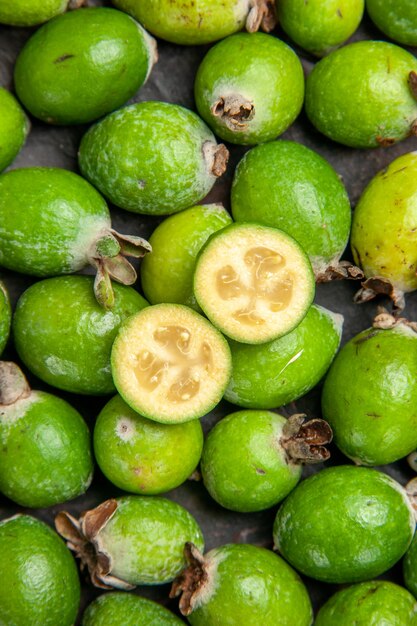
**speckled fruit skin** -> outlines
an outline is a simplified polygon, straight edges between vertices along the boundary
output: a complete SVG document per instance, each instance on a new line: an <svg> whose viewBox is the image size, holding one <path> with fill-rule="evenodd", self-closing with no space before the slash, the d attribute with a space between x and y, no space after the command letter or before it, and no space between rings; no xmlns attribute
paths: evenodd
<svg viewBox="0 0 417 626"><path fill-rule="evenodd" d="M177 626L185 623L162 606L148 599L125 592L114 592L104 594L95 599L88 607L85 612L82 619L81 626L115 626Z"/></svg>
<svg viewBox="0 0 417 626"><path fill-rule="evenodd" d="M215 176L211 173L210 160L202 150L217 146L214 135L195 113L177 105L157 101L134 104L112 114L92 127L83 137L79 152L79 163L82 174L117 206L133 212L156 215L174 213L198 203L209 192L215 181Z"/></svg>
<svg viewBox="0 0 417 626"><path fill-rule="evenodd" d="M96 460L102 471L111 482L125 491L146 495L151 495L163 493L180 485L192 474L199 462L203 446L203 432L199 421L195 420L182 424L164 425L143 417L131 409L120 396L116 396L107 403L98 416L94 431L94 447Z"/></svg>
<svg viewBox="0 0 417 626"><path fill-rule="evenodd" d="M381 276L388 279L398 291L407 292L417 289L417 254L416 250L417 240L417 152L413 152L401 156L393 161L388 167L381 171L373 178L364 191L354 211L352 227L351 244L353 255L356 263L361 265L366 277Z"/></svg>
<svg viewBox="0 0 417 626"><path fill-rule="evenodd" d="M154 52L151 39L138 23L124 13L108 8L90 8L67 13L46 24L33 34L21 51L17 59L14 72L15 87L19 98L32 115L50 124L78 124L92 121L124 104L144 83L152 67Z"/></svg>
<svg viewBox="0 0 417 626"><path fill-rule="evenodd" d="M348 242L351 222L351 212L349 200L346 190L338 175L327 161L318 154L306 147L295 142L279 140L254 148L247 153L239 163L234 176L231 199L233 216L236 221L256 222L285 231L297 240L308 254L316 273L324 271L328 265L339 260Z"/></svg>
<svg viewBox="0 0 417 626"><path fill-rule="evenodd" d="M274 525L273 533L275 546L286 560L300 572L317 580L335 583L353 583L376 577L389 569L403 556L410 544L415 531L414 513L405 491L397 482L387 475L369 468L350 466L338 466L325 469L301 482L292 492L279 509Z"/></svg>
<svg viewBox="0 0 417 626"><path fill-rule="evenodd" d="M69 0L13 0L13 2L8 2L8 0L2 0L0 7L0 23L16 26L34 26L45 22L67 10L69 4Z"/></svg>
<svg viewBox="0 0 417 626"><path fill-rule="evenodd" d="M334 433L334 440L343 453L357 463L367 465L381 465L391 463L406 456L417 447L417 384L415 374L417 367L417 334L410 328L401 324L392 329L382 330L371 328L362 332L347 343L336 357L330 369L323 388L322 403L323 416L330 424Z"/></svg>
<svg viewBox="0 0 417 626"><path fill-rule="evenodd" d="M30 129L30 123L22 108L14 96L4 88L0 88L0 139L1 143L0 148L0 172L4 170L7 166L11 164L23 146Z"/></svg>
<svg viewBox="0 0 417 626"><path fill-rule="evenodd" d="M327 371L336 353L340 343L343 318L317 305L312 305L303 321L292 331L286 335L271 342L259 345L243 344L229 340L232 357L232 375L224 397L229 401L239 406L250 408L270 409L285 405L304 395L316 385Z"/></svg>
<svg viewBox="0 0 417 626"><path fill-rule="evenodd" d="M42 522L28 515L18 515L0 522L0 552L2 556L0 567L0 595L1 617L3 626L72 626L75 622L80 600L80 586L75 562L63 542L51 528Z"/></svg>
<svg viewBox="0 0 417 626"><path fill-rule="evenodd" d="M395 41L408 46L417 46L417 14L415 4L413 0L366 0L366 8L368 13L372 20L382 32Z"/></svg>
<svg viewBox="0 0 417 626"><path fill-rule="evenodd" d="M201 310L196 301L193 291L193 277L196 260L198 253L210 235L230 224L232 220L228 212L221 205L214 204L192 207L176 215L167 218L155 229L149 240L152 247L152 254L145 256L141 264L141 273L142 287L146 297L151 304L167 303L175 303L187 305L200 313Z"/></svg>
<svg viewBox="0 0 417 626"><path fill-rule="evenodd" d="M304 98L304 77L302 65L294 51L287 44L272 36L260 33L244 33L231 36L211 48L200 65L196 77L194 90L197 108L201 116L219 137L229 142L239 144L256 144L273 139L284 132L294 121L300 112ZM223 116L215 115L212 108L219 99L235 94L254 105L254 113L252 118L230 127Z"/></svg>
<svg viewBox="0 0 417 626"><path fill-rule="evenodd" d="M374 626L380 626L384 625L391 626L417 626L417 607L414 597L403 588L391 582L378 580L357 584L342 590L333 595L321 608L315 620L315 626Z"/></svg>
<svg viewBox="0 0 417 626"><path fill-rule="evenodd" d="M364 10L364 0L308 0L277 0L276 5L278 18L280 25L293 41L312 54L320 57L325 55L345 42L357 29L361 21Z"/></svg>
<svg viewBox="0 0 417 626"><path fill-rule="evenodd" d="M404 558L403 563L403 572L405 585L412 594L417 598L417 540L415 536Z"/></svg>
<svg viewBox="0 0 417 626"><path fill-rule="evenodd" d="M48 279L36 283L24 292L20 298L15 313L13 327L15 345L21 359L31 371L42 380L55 387L80 394L104 394L114 392L115 388L111 377L110 356L113 341L121 324L126 319L149 304L132 288L114 284L115 306L109 311L104 310L95 300L92 287L94 279L84 276L68 276Z"/></svg>
<svg viewBox="0 0 417 626"><path fill-rule="evenodd" d="M7 342L9 336L11 321L11 309L9 297L6 289L3 283L0 281L0 357Z"/></svg>
<svg viewBox="0 0 417 626"><path fill-rule="evenodd" d="M413 55L396 45L380 41L362 41L342 47L320 61L314 68L307 80L306 89L306 111L310 120L317 129L331 139L347 146L358 148L367 148L391 145L409 136L413 124L417 117L417 102L412 94L407 81L411 71L417 72L417 60Z"/></svg>

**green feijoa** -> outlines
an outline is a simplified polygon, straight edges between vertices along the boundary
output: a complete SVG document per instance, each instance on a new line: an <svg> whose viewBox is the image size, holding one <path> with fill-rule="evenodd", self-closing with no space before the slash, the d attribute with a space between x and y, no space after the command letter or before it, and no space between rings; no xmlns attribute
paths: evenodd
<svg viewBox="0 0 417 626"><path fill-rule="evenodd" d="M344 43L357 29L361 21L364 10L364 0L308 0L277 0L276 5L278 18L280 25L293 41L305 50L316 56L324 56Z"/></svg>
<svg viewBox="0 0 417 626"><path fill-rule="evenodd" d="M110 358L112 344L120 326L125 319L144 308L148 303L133 288L114 284L114 306L108 312L98 305L93 294L93 278L85 276L67 276L47 279L34 284L22 294L17 305L13 322L14 341L18 354L29 370L42 380L57 388L81 394L101 394L112 393L115 389L111 375Z"/></svg>
<svg viewBox="0 0 417 626"><path fill-rule="evenodd" d="M43 23L64 12L69 8L75 8L81 5L84 0L13 0L13 3L6 0L1 0L0 5L0 23L16 26L26 27L33 26Z"/></svg>
<svg viewBox="0 0 417 626"><path fill-rule="evenodd" d="M79 163L82 174L117 206L136 213L160 215L178 212L197 203L208 194L216 179L224 173L229 153L224 145L218 145L212 132L195 113L181 106L163 102L151 101L131 105L111 114L88 130L81 142L79 153Z"/></svg>
<svg viewBox="0 0 417 626"><path fill-rule="evenodd" d="M375 319L373 327L363 331L350 340L336 357L325 380L322 397L322 415L330 424L334 432L335 443L343 453L358 464L371 465L381 465L391 463L406 456L417 448L417 382L415 374L417 367L417 332L405 321L396 321L384 312Z"/></svg>
<svg viewBox="0 0 417 626"><path fill-rule="evenodd" d="M168 303L175 303L187 305L196 310L200 311L193 292L193 276L198 253L210 235L228 225L232 222L230 215L220 204L212 204L193 207L185 210L176 215L167 218L155 229L150 238L149 242L152 247L152 254L147 256L141 266L141 278L144 294L151 304Z"/></svg>
<svg viewBox="0 0 417 626"><path fill-rule="evenodd" d="M402 587L389 581L376 580L359 583L341 590L336 593L322 606L315 620L315 626L417 626L417 607L415 598Z"/></svg>
<svg viewBox="0 0 417 626"><path fill-rule="evenodd" d="M185 623L162 606L148 599L125 592L113 592L104 594L95 599L88 607L83 615L81 626L177 626Z"/></svg>
<svg viewBox="0 0 417 626"><path fill-rule="evenodd" d="M338 466L325 469L301 482L290 494L277 512L273 532L275 546L286 560L300 572L318 580L335 583L353 583L376 577L389 569L402 557L411 543L415 530L414 512L405 489L388 475L370 468L350 466Z"/></svg>
<svg viewBox="0 0 417 626"><path fill-rule="evenodd" d="M0 356L4 349L8 339L10 330L11 320L11 308L8 293L4 284L0 280Z"/></svg>
<svg viewBox="0 0 417 626"><path fill-rule="evenodd" d="M360 41L343 47L333 52L317 63L307 80L306 89L306 110L311 122L318 130L331 139L347 146L358 148L387 147L417 132L417 59L410 53L396 45L381 41Z"/></svg>
<svg viewBox="0 0 417 626"><path fill-rule="evenodd" d="M250 34L245 33L231 36L212 47L204 58L197 72L194 89L197 108L201 116L219 137L229 142L239 144L255 144L273 139L284 132L294 121L300 112L304 98L304 77L302 65L294 51L286 44L275 37L260 33Z"/></svg>
<svg viewBox="0 0 417 626"><path fill-rule="evenodd" d="M19 98L32 115L51 124L78 124L90 122L114 110L126 102L145 82L156 59L156 43L130 16L110 8L91 8L64 14L44 25L33 34L19 53L14 70L14 83Z"/></svg>
<svg viewBox="0 0 417 626"><path fill-rule="evenodd" d="M260 28L267 31L272 30L276 23L273 2L269 0L198 0L198 4L193 0L127 0L112 0L113 4L118 8L129 13L144 25L151 32L158 37L182 45L206 44L223 38L240 30L245 26L249 32L254 32Z"/></svg>
<svg viewBox="0 0 417 626"><path fill-rule="evenodd" d="M146 495L160 494L180 485L193 473L200 460L203 446L203 432L199 420L194 420L183 424L165 425L145 418L131 409L120 396L116 396L107 403L98 416L94 431L94 449L97 462L101 470L112 483L125 491Z"/></svg>
<svg viewBox="0 0 417 626"><path fill-rule="evenodd" d="M70 548L75 551L84 566L88 567L93 584L99 587L110 588L131 589L140 584L162 584L172 581L181 571L185 564L183 549L186 542L196 543L199 549L203 549L204 542L201 530L193 516L185 509L175 502L159 497L135 496L127 496L108 500L92 510L85 512L78 521L67 512L60 512L55 519L55 524L58 531L67 541Z"/></svg>
<svg viewBox="0 0 417 626"><path fill-rule="evenodd" d="M399 309L404 307L404 293L417 290L417 255L416 251L417 241L417 152L411 152L396 159L374 177L363 192L355 209L353 217L351 241L352 252L356 263L361 266L367 279L363 284L363 288L356 294L355 299L360 302L372 299L378 293L389 295Z"/></svg>
<svg viewBox="0 0 417 626"><path fill-rule="evenodd" d="M282 416L269 411L247 410L230 414L219 422L210 432L204 444L201 466L203 481L211 496L224 507L239 512L248 512L264 510L276 504L285 498L301 479L302 463L316 463L328 459L330 455L324 446L331 441L332 436L330 428L323 420L316 419L305 421L305 415L293 415L288 420Z"/></svg>
<svg viewBox="0 0 417 626"><path fill-rule="evenodd" d="M239 163L234 176L231 199L233 217L238 222L255 222L283 230L296 239L308 254L318 281L322 281L336 272L349 273L349 267L339 261L348 241L351 222L351 212L349 200L346 190L338 175L328 162L317 153L296 142L280 140L256 147L249 151Z"/></svg>
<svg viewBox="0 0 417 626"><path fill-rule="evenodd" d="M417 541L415 536L405 556L403 563L403 569L404 581L406 586L413 595L417 598ZM412 485L414 481L410 481L409 485Z"/></svg>
<svg viewBox="0 0 417 626"><path fill-rule="evenodd" d="M417 13L414 0L366 0L366 8L369 15L378 28L386 35L398 43L409 46L417 46Z"/></svg>
<svg viewBox="0 0 417 626"><path fill-rule="evenodd" d="M80 584L74 560L62 541L52 529L44 523L28 515L16 515L0 522L0 589L1 623L5 626L71 626L75 623L80 601Z"/></svg>
<svg viewBox="0 0 417 626"><path fill-rule="evenodd" d="M93 466L88 427L78 412L64 400L45 392L31 390L22 372L14 363L0 362L0 491L9 498L22 506L35 508L46 507L67 501L85 493L92 480Z"/></svg>
<svg viewBox="0 0 417 626"><path fill-rule="evenodd" d="M269 409L285 405L303 396L319 382L328 369L339 347L342 331L343 317L317 305L312 305L299 325L288 334L271 342L259 345L250 345L229 341L232 357L232 372L230 381L225 393L225 399L241 407Z"/></svg>
<svg viewBox="0 0 417 626"><path fill-rule="evenodd" d="M194 545L186 544L185 552L189 566L174 582L171 592L171 597L180 595L180 609L192 626L260 626L311 626L313 617L311 603L307 590L296 572L282 559L269 550L246 544L227 544L211 550L204 557Z"/></svg>
<svg viewBox="0 0 417 626"><path fill-rule="evenodd" d="M11 164L23 146L30 129L30 123L21 106L12 94L5 89L0 87L0 172L4 170L7 166Z"/></svg>

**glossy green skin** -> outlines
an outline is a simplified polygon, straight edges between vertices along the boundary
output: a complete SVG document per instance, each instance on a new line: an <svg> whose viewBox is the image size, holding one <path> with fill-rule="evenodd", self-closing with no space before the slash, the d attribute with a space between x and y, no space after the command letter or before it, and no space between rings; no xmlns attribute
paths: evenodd
<svg viewBox="0 0 417 626"><path fill-rule="evenodd" d="M372 20L381 31L395 41L408 46L417 46L417 14L414 0L366 0L366 8L368 13Z"/></svg>
<svg viewBox="0 0 417 626"><path fill-rule="evenodd" d="M0 592L1 626L72 626L75 622L80 600L80 585L75 561L64 543L52 529L44 523L28 515L19 515L0 522L0 552L2 556L0 567Z"/></svg>
<svg viewBox="0 0 417 626"><path fill-rule="evenodd" d="M89 430L81 416L73 407L63 400L45 392L33 391L29 397L21 399L12 405L0 407L0 491L9 498L22 506L36 508L46 507L67 501L85 493L92 480L93 468Z"/></svg>
<svg viewBox="0 0 417 626"><path fill-rule="evenodd" d="M296 485L301 477L302 465L289 462L285 451L280 442L283 427L287 421L284 417L268 411L253 411L247 410L230 414L219 422L210 432L205 442L201 463L201 470L204 483L210 494L222 507L241 512L247 512L264 510L280 502Z"/></svg>
<svg viewBox="0 0 417 626"><path fill-rule="evenodd" d="M152 247L152 253L144 257L141 264L141 273L142 287L146 297L151 304L168 303L174 303L183 304L201 312L201 310L196 301L193 290L193 277L197 255L209 236L230 224L232 220L228 212L220 205L213 204L193 207L173 216L169 217L156 227L149 240Z"/></svg>
<svg viewBox="0 0 417 626"><path fill-rule="evenodd" d="M0 172L4 170L7 166L11 164L23 146L30 129L30 123L22 108L14 96L4 88L0 88Z"/></svg>
<svg viewBox="0 0 417 626"><path fill-rule="evenodd" d="M286 335L271 342L259 345L243 344L229 340L232 356L232 376L224 397L229 401L241 407L269 409L285 405L304 395L318 383L327 371L339 347L342 330L342 318L335 318L331 312L316 305L312 305L306 316L296 328Z"/></svg>
<svg viewBox="0 0 417 626"><path fill-rule="evenodd" d="M320 61L314 68L306 82L306 110L311 122L322 133L333 140L350 147L367 148L393 144L409 136L413 122L417 119L417 101L413 98L408 83L408 77L411 71L417 72L417 60L413 55L396 45L380 41L362 41L342 47Z"/></svg>
<svg viewBox="0 0 417 626"><path fill-rule="evenodd" d="M117 206L136 213L159 215L174 213L198 203L209 192L215 181L203 152L203 147L207 142L215 144L215 137L195 113L177 105L157 101L134 104L112 114L92 127L83 137L79 152L79 163L82 174Z"/></svg>
<svg viewBox="0 0 417 626"><path fill-rule="evenodd" d="M212 47L203 60L197 72L195 83L195 97L197 108L201 116L219 137L229 142L239 144L255 144L273 139L284 132L294 121L300 112L304 98L304 74L300 60L290 47L275 37L260 33L244 33L231 36ZM254 116L244 124L244 128L231 129L222 118L212 113L212 108L222 97L235 94L251 102L254 107Z"/></svg>
<svg viewBox="0 0 417 626"><path fill-rule="evenodd" d="M69 0L14 0L11 2L8 0L0 0L0 23L16 26L33 26L45 22L67 10L69 4Z"/></svg>
<svg viewBox="0 0 417 626"><path fill-rule="evenodd" d="M150 42L146 32L131 18L122 12L106 8L90 8L67 13L46 24L34 33L22 49L17 59L14 74L15 87L19 98L32 115L50 124L77 124L90 122L119 107L132 97L145 81L152 64Z"/></svg>
<svg viewBox="0 0 417 626"><path fill-rule="evenodd" d="M14 316L13 327L15 345L21 359L31 371L42 380L55 387L80 394L101 394L112 393L115 389L111 375L110 358L112 344L122 322L149 304L132 288L114 283L115 303L111 310L105 310L96 301L93 292L93 279L85 276L68 276L49 279L36 283L24 292L19 300Z"/></svg>
<svg viewBox="0 0 417 626"><path fill-rule="evenodd" d="M162 606L152 601L145 598L124 592L105 593L95 599L88 607L85 612L80 626L177 626L185 623Z"/></svg>
<svg viewBox="0 0 417 626"><path fill-rule="evenodd" d="M180 485L192 474L199 462L203 446L203 432L199 421L195 420L182 424L165 425L145 418L131 409L120 396L116 396L107 403L98 416L94 431L94 447L96 460L102 471L111 482L125 491L146 495L151 495L163 493Z"/></svg>
<svg viewBox="0 0 417 626"><path fill-rule="evenodd" d="M4 285L0 281L0 356L4 349L8 339L10 330L11 320L11 315L12 317L10 302L8 294Z"/></svg>
<svg viewBox="0 0 417 626"><path fill-rule="evenodd" d="M12 270L41 277L77 271L89 263L88 254L94 242L102 231L111 227L109 210L104 200L89 183L76 174L59 168L36 167L14 170L0 176L0 265Z"/></svg>
<svg viewBox="0 0 417 626"><path fill-rule="evenodd" d="M417 598L417 540L416 536L415 536L408 550L405 555L403 562L403 573L405 585L412 594Z"/></svg>
<svg viewBox="0 0 417 626"><path fill-rule="evenodd" d="M233 216L236 221L255 222L283 230L296 239L302 246L309 256L315 271L324 270L331 262L339 259L345 248L349 237L351 221L351 212L349 200L346 190L338 175L328 162L315 152L298 143L289 141L274 141L250 150L239 163L234 176L231 199Z"/></svg>
<svg viewBox="0 0 417 626"><path fill-rule="evenodd" d="M183 45L192 45L209 43L221 39L238 31L243 27L250 8L250 2L245 0L192 0L112 0L113 4L118 8L129 13L143 24L145 28L158 37Z"/></svg>
<svg viewBox="0 0 417 626"><path fill-rule="evenodd" d="M273 531L275 546L286 560L300 572L318 580L335 583L353 583L376 577L389 569L403 556L410 544L415 530L414 514L404 489L395 481L385 474L369 468L350 466L338 466L325 469L301 482L292 492L280 508L276 517Z"/></svg>
<svg viewBox="0 0 417 626"><path fill-rule="evenodd" d="M351 244L354 259L363 269L366 277L379 276L386 277L399 291L408 292L417 289L417 254L416 250L417 238L417 153L412 152L401 156L393 161L388 167L378 173L370 182L363 193L354 211L352 227Z"/></svg>
<svg viewBox="0 0 417 626"><path fill-rule="evenodd" d="M381 465L391 463L404 457L417 447L417 383L415 374L417 367L417 334L407 326L401 325L389 330L378 330L371 328L362 332L347 343L335 358L324 384L322 399L322 415L330 424L333 430L335 442L345 455L351 458L357 463L367 465Z"/></svg>
<svg viewBox="0 0 417 626"><path fill-rule="evenodd" d="M361 21L364 10L364 0L308 0L277 0L276 7L279 24L288 35L300 46L312 54L320 57L325 55L345 42L357 29Z"/></svg>
<svg viewBox="0 0 417 626"><path fill-rule="evenodd" d="M417 607L414 597L403 588L391 582L378 580L360 583L342 590L333 595L321 608L315 620L315 626L373 626L417 626Z"/></svg>
<svg viewBox="0 0 417 626"><path fill-rule="evenodd" d="M201 530L196 521L188 511L175 502L159 497L127 496L117 499L118 505L116 513L99 533L98 538L101 547L112 559L111 574L133 585L144 584L163 584L172 581L186 565L183 551L185 542L193 542L201 551L205 547Z"/></svg>
<svg viewBox="0 0 417 626"><path fill-rule="evenodd" d="M296 572L283 560L268 550L246 544L227 544L211 551L204 557L210 564L209 580L200 604L187 618L192 626L260 626L311 626L313 618L311 604L306 588Z"/></svg>

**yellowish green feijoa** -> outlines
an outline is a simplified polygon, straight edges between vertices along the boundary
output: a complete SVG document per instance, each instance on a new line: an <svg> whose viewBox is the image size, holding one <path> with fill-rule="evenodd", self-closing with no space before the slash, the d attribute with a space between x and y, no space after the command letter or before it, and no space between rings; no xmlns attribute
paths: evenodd
<svg viewBox="0 0 417 626"><path fill-rule="evenodd" d="M0 87L0 172L10 165L17 155L23 146L30 129L30 123L24 111L14 96L6 89Z"/></svg>
<svg viewBox="0 0 417 626"><path fill-rule="evenodd" d="M113 592L100 595L88 606L83 615L81 625L82 626L177 626L184 623L184 622L162 606L153 601L140 596L125 592Z"/></svg>

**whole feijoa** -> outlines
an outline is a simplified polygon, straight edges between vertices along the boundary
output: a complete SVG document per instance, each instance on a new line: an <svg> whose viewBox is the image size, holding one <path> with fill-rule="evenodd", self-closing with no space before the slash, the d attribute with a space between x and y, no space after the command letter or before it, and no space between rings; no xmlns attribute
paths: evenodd
<svg viewBox="0 0 417 626"><path fill-rule="evenodd" d="M172 581L181 571L185 564L183 549L186 542L196 543L200 550L204 548L204 541L201 531L194 517L185 509L175 502L159 497L135 496L127 496L116 499L107 500L94 509L84 512L79 521L66 512L60 512L55 519L55 524L58 531L67 541L70 548L75 551L84 566L88 567L93 585L102 588L110 588L131 589L140 584L162 584Z"/></svg>
<svg viewBox="0 0 417 626"><path fill-rule="evenodd" d="M11 308L8 293L4 284L0 281L0 356L3 351L7 342L9 336L11 321Z"/></svg>
<svg viewBox="0 0 417 626"><path fill-rule="evenodd" d="M6 0L0 3L0 23L15 26L27 27L37 25L47 21L64 12L69 8L76 8L82 4L84 0L13 0L13 3Z"/></svg>
<svg viewBox="0 0 417 626"><path fill-rule="evenodd" d="M300 112L304 98L304 77L302 65L294 51L286 44L275 37L261 33L249 34L235 34L220 42L209 50L199 67L195 81L194 89L197 108L201 116L218 136L229 142L239 144L256 144L273 139L284 132L294 121Z"/></svg>
<svg viewBox="0 0 417 626"><path fill-rule="evenodd" d="M22 108L14 96L6 89L0 87L0 172L10 165L20 151L24 144L30 129L30 123Z"/></svg>
<svg viewBox="0 0 417 626"><path fill-rule="evenodd" d="M122 12L109 8L91 8L67 13L44 25L33 34L22 49L16 61L14 72L14 83L19 98L32 115L51 124L78 124L90 122L114 110L126 102L145 82L156 59L156 43L137 22Z"/></svg>
<svg viewBox="0 0 417 626"><path fill-rule="evenodd" d="M110 358L112 344L119 328L123 321L149 304L133 288L114 284L114 306L108 312L98 304L93 295L93 278L85 276L66 276L47 279L36 283L30 287L21 295L16 308L13 323L14 342L19 355L29 370L45 382L60 389L80 394L103 394L115 392L111 373Z"/></svg>
<svg viewBox="0 0 417 626"><path fill-rule="evenodd" d="M394 144L417 132L417 59L410 53L396 45L381 41L360 41L343 47L333 52L317 63L307 80L306 87L306 109L309 119L318 130L331 139L347 146L357 148L386 147Z"/></svg>
<svg viewBox="0 0 417 626"><path fill-rule="evenodd" d="M80 601L80 584L74 560L62 541L48 525L28 515L16 515L0 522L0 552L2 556L0 564L0 600L2 625L8 626L71 626L75 623Z"/></svg>
<svg viewBox="0 0 417 626"><path fill-rule="evenodd" d="M342 465L325 469L301 482L290 494L277 512L273 532L275 547L290 564L303 574L324 582L341 583L359 582L378 576L392 567L403 555L411 543L415 530L414 512L405 489L390 476L369 468Z"/></svg>
<svg viewBox="0 0 417 626"><path fill-rule="evenodd" d="M198 203L211 189L216 179L224 173L229 153L225 147L217 144L214 135L197 115L184 107L163 102L150 101L131 105L111 114L95 125L83 136L79 152L79 163L82 174L117 206L136 213L158 215L174 213Z"/></svg>
<svg viewBox="0 0 417 626"><path fill-rule="evenodd" d="M246 544L227 544L211 550L204 557L194 545L186 544L185 552L189 566L176 578L171 591L171 597L180 595L180 609L192 626L238 626L242 623L246 626L278 626L310 626L312 622L312 608L307 590L296 572L282 559L269 550Z"/></svg>
<svg viewBox="0 0 417 626"><path fill-rule="evenodd" d="M417 541L415 536L410 546L405 555L403 563L403 569L404 581L407 588L417 599ZM413 484L414 480L408 484Z"/></svg>
<svg viewBox="0 0 417 626"><path fill-rule="evenodd" d="M331 430L327 423L319 419L305 420L306 415L294 415L287 419L273 412L256 410L247 410L230 414L217 423L205 440L201 464L201 471L204 483L210 494L221 506L232 510L242 512L260 511L273 506L285 498L300 480L303 464L321 462L328 459L330 455L325 446L332 438Z"/></svg>
<svg viewBox="0 0 417 626"><path fill-rule="evenodd" d="M366 8L368 13L372 20L382 32L393 40L401 44L409 46L417 46L417 14L414 0L366 0Z"/></svg>
<svg viewBox="0 0 417 626"><path fill-rule="evenodd" d="M231 200L233 217L238 222L255 222L283 230L296 239L308 254L318 281L324 281L337 273L349 275L351 267L339 262L348 242L351 222L351 212L349 200L346 190L338 175L329 163L317 153L296 142L280 140L256 147L247 152L236 168L233 182Z"/></svg>
<svg viewBox="0 0 417 626"><path fill-rule="evenodd" d="M341 45L355 32L359 25L363 16L365 0L308 0L277 0L276 5L279 24L292 40L305 50L316 56L322 57Z"/></svg>
<svg viewBox="0 0 417 626"><path fill-rule="evenodd" d="M107 403L98 416L94 430L94 445L95 457L100 468L107 478L114 484L125 491L146 495L160 494L180 485L193 473L199 463L203 446L203 431L199 421L195 420L182 424L165 425L143 417L128 406L120 396L116 396Z"/></svg>
<svg viewBox="0 0 417 626"><path fill-rule="evenodd" d="M185 623L159 604L148 599L126 592L113 592L101 595L94 600L87 608L83 615L81 626L122 626L177 626Z"/></svg>

